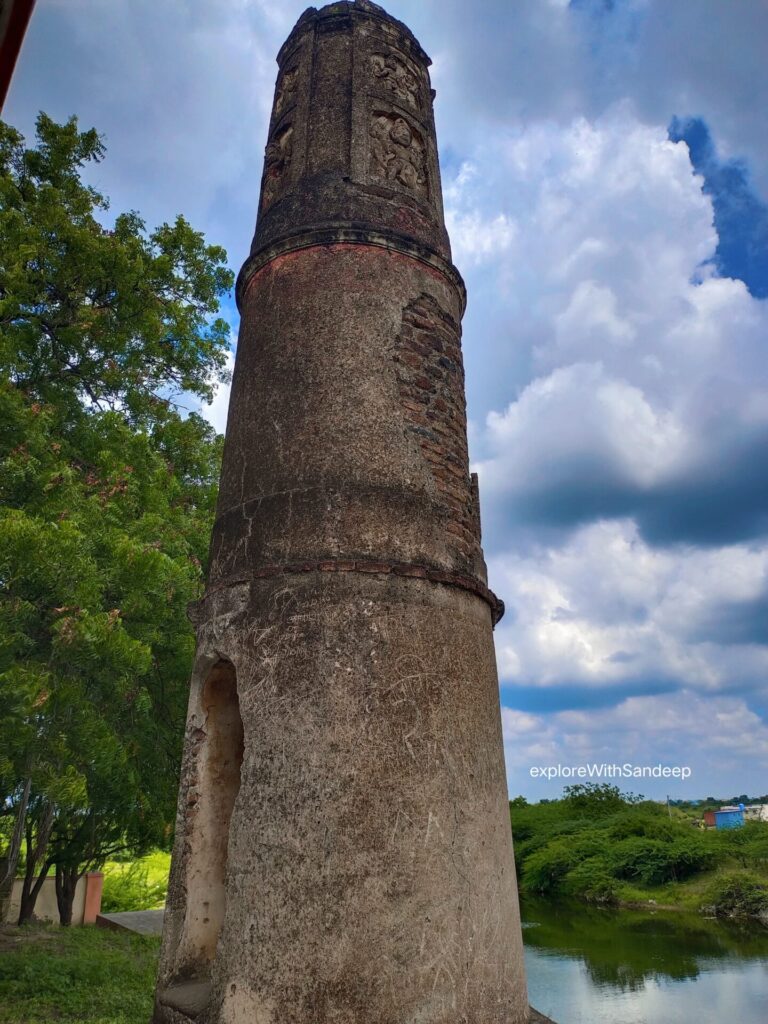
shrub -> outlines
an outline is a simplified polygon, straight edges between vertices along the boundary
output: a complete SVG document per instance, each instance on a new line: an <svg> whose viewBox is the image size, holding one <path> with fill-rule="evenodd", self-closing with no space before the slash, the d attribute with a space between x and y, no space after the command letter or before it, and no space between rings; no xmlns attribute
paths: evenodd
<svg viewBox="0 0 768 1024"><path fill-rule="evenodd" d="M613 904L618 902L618 883L612 878L602 857L593 857L578 864L568 873L563 885L563 891L570 895L582 898L591 903L602 904Z"/></svg>
<svg viewBox="0 0 768 1024"><path fill-rule="evenodd" d="M564 787L564 797L563 802L573 814L593 818L612 814L624 809L628 804L635 804L642 800L642 796L622 792L618 787L605 783L600 784L592 783L576 784Z"/></svg>
<svg viewBox="0 0 768 1024"><path fill-rule="evenodd" d="M725 856L735 857L744 868L765 865L768 861L768 822L748 822L741 828L735 829L719 830L713 834L714 841Z"/></svg>
<svg viewBox="0 0 768 1024"><path fill-rule="evenodd" d="M663 873L661 866L665 859L665 846L660 841L642 836L631 836L617 843L611 855L611 865L613 877L638 882L656 882Z"/></svg>
<svg viewBox="0 0 768 1024"><path fill-rule="evenodd" d="M746 873L733 873L720 876L712 884L706 894L702 909L709 910L718 916L757 916L768 911L768 884L756 876Z"/></svg>
<svg viewBox="0 0 768 1024"><path fill-rule="evenodd" d="M611 853L612 873L615 877L651 885L681 880L713 866L716 860L716 853L707 845L705 840L694 835L681 837L671 842L666 842L661 839L633 836L619 842Z"/></svg>
<svg viewBox="0 0 768 1024"><path fill-rule="evenodd" d="M718 859L718 852L708 843L708 836L694 833L677 839L671 844L669 852L669 859L674 873L672 877L677 880L681 880L714 867Z"/></svg>
<svg viewBox="0 0 768 1024"><path fill-rule="evenodd" d="M639 809L613 815L606 823L610 839L614 842L623 840L633 836L658 837L653 834L657 825L658 814Z"/></svg>
<svg viewBox="0 0 768 1024"><path fill-rule="evenodd" d="M555 840L530 855L524 862L522 880L522 886L526 891L540 894L553 893L560 890L563 880L573 864L574 854L571 845L562 840Z"/></svg>
<svg viewBox="0 0 768 1024"><path fill-rule="evenodd" d="M545 823L536 831L519 830L515 832L515 852L516 858L521 864L534 854L551 843L579 833L584 831L585 826L583 821L575 821L565 820L558 822Z"/></svg>
<svg viewBox="0 0 768 1024"><path fill-rule="evenodd" d="M164 880L149 881L148 868L139 862L135 862L105 874L103 886L102 903L102 912L107 913L151 909L155 907L164 900L168 883Z"/></svg>

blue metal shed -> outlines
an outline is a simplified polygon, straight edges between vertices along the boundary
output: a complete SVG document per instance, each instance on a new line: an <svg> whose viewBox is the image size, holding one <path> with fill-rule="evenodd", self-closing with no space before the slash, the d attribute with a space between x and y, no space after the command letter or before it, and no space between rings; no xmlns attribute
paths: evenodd
<svg viewBox="0 0 768 1024"><path fill-rule="evenodd" d="M720 810L715 812L715 825L717 829L729 829L742 827L744 823L744 814L743 810L737 808L735 809Z"/></svg>

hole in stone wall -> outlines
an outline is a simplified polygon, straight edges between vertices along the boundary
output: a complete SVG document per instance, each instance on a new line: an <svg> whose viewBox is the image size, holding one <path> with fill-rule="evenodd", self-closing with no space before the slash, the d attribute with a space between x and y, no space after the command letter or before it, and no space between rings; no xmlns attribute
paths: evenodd
<svg viewBox="0 0 768 1024"><path fill-rule="evenodd" d="M178 961L181 975L200 974L214 958L226 908L226 876L231 816L239 788L244 742L234 665L222 660L213 667L204 685L201 700L205 721L203 728L205 736L198 760L197 799L188 822L189 856L187 876L187 903Z"/></svg>

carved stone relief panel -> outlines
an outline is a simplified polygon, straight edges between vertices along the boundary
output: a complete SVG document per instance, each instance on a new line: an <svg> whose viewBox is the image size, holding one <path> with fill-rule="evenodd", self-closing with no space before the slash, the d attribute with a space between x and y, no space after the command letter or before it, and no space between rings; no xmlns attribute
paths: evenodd
<svg viewBox="0 0 768 1024"><path fill-rule="evenodd" d="M420 197L427 198L429 194L427 176L425 146L420 134L397 114L374 111L370 128L371 147L370 152L370 174L373 179L390 184L396 184L407 189Z"/></svg>
<svg viewBox="0 0 768 1024"><path fill-rule="evenodd" d="M398 100L416 110L421 106L419 82L415 74L409 69L405 63L393 54L373 54L370 59L372 72L379 85L389 91Z"/></svg>
<svg viewBox="0 0 768 1024"><path fill-rule="evenodd" d="M266 207L273 201L282 190L291 164L293 147L293 129L292 125L286 125L270 140L266 148L264 179L262 191L262 205Z"/></svg>
<svg viewBox="0 0 768 1024"><path fill-rule="evenodd" d="M297 84L298 72L298 68L294 67L283 72L276 94L274 104L274 117L278 118L283 112L292 102Z"/></svg>

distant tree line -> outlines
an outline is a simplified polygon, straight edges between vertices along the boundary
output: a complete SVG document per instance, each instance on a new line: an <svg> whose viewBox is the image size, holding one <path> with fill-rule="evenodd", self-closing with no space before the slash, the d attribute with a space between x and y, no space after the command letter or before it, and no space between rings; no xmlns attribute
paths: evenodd
<svg viewBox="0 0 768 1024"><path fill-rule="evenodd" d="M167 843L172 828L193 635L184 611L200 593L215 500L222 441L204 419L181 408L181 403L210 399L225 375L229 327L218 315L220 299L234 284L223 248L209 245L182 217L149 233L136 212L122 213L106 228L108 200L82 176L104 157L104 144L95 130L80 132L75 118L61 125L40 114L34 147L0 121L0 912L7 904L14 878L23 869L21 923L30 919L44 878L53 871L62 924L69 924L77 878L114 855Z"/></svg>
<svg viewBox="0 0 768 1024"><path fill-rule="evenodd" d="M714 809L718 808L723 805L737 805L741 803L749 805L768 803L768 794L757 796L749 796L745 793L740 795L723 798L717 798L712 796L708 796L697 804L700 809L705 805ZM692 806L691 801L672 801L686 806Z"/></svg>

